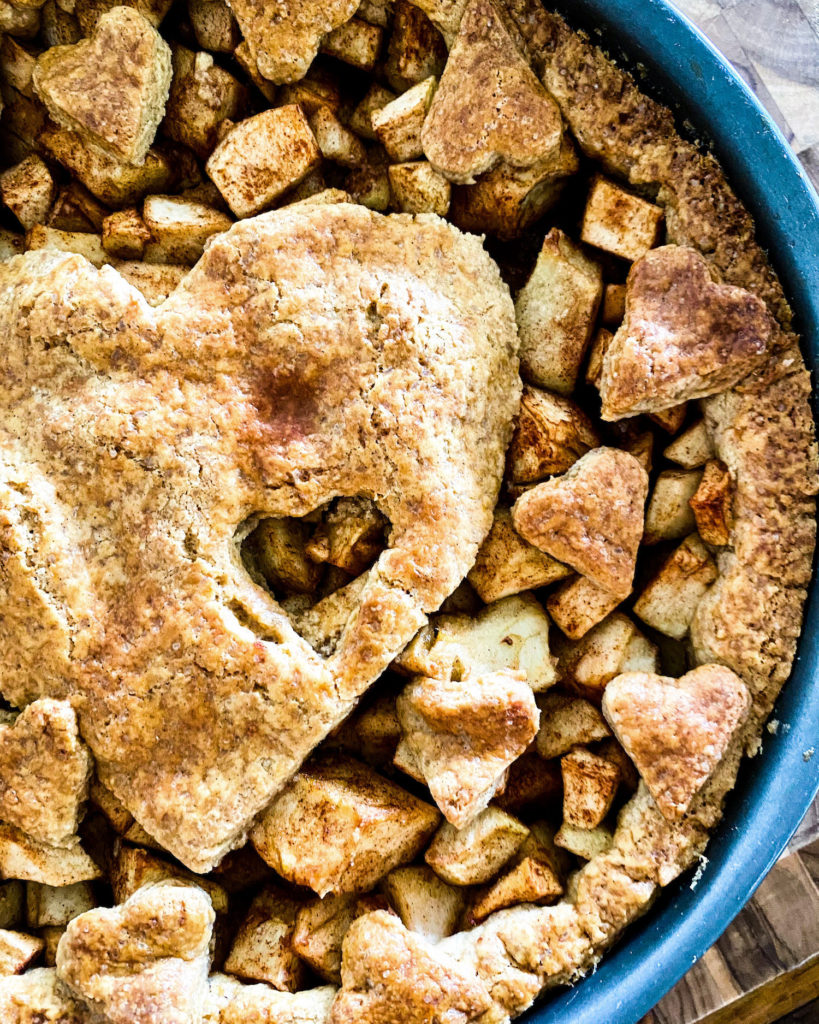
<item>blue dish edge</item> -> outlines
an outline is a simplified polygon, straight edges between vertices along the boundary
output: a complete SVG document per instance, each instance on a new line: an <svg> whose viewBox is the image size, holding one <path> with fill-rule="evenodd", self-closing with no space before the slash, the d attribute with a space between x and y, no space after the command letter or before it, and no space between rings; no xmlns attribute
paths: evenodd
<svg viewBox="0 0 819 1024"><path fill-rule="evenodd" d="M819 788L819 597L814 573L793 673L771 716L781 724L776 735L766 734L761 754L745 764L723 821L712 840L695 886L689 873L669 888L643 920L633 926L590 976L525 1015L526 1024L636 1024L688 970L717 939L742 908L786 846ZM713 45L679 12L663 0L572 0L567 13L572 24L594 25L657 76L697 128L711 143L735 190L754 216L760 241L767 246L794 309L805 357L812 373L819 362L819 200L783 135L750 90Z"/></svg>

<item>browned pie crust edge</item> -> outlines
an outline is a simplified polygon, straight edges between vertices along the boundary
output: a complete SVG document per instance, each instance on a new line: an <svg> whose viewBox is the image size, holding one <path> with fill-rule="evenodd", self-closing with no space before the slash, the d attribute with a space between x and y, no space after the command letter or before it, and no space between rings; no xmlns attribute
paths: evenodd
<svg viewBox="0 0 819 1024"><path fill-rule="evenodd" d="M671 112L642 93L632 77L558 15L545 11L538 0L505 0L530 50L530 58L585 154L602 162L607 171L665 207L668 242L695 247L718 269L723 280L747 288L764 300L780 327L773 355L764 367L731 390L701 402L718 457L728 466L735 484L735 520L729 545L719 556L720 577L702 601L692 628L691 641L695 663L720 662L740 674L752 693L753 706L748 725L683 821L672 825L663 818L643 783L620 814L612 848L589 862L575 877L567 899L552 907L522 906L496 913L477 928L442 941L435 949L456 961L455 973L482 980L493 1008L469 1019L487 1024L521 1014L541 992L583 977L628 924L648 910L660 887L670 882L701 856L735 779L743 751L758 750L762 727L792 666L812 564L816 530L817 452L810 402L810 378L791 327L791 312L779 280L757 240L752 219L729 186L717 161L678 134ZM348 1019L345 990L337 997L332 1020L338 1024ZM423 1019L421 1002L407 1007L406 1020ZM371 944L378 942L378 921L372 920Z"/></svg>

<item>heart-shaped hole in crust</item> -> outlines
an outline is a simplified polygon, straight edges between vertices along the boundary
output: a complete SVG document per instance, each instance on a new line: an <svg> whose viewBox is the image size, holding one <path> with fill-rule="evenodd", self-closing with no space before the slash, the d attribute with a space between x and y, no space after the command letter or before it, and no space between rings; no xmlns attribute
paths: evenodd
<svg viewBox="0 0 819 1024"><path fill-rule="evenodd" d="M29 479L28 497L3 485L1 507L32 506L43 523L36 548L22 529L0 533L6 586L0 589L0 649L7 665L2 690L13 704L44 695L73 696L102 780L161 844L193 870L207 871L243 836L248 825L466 574L489 527L519 394L514 315L509 293L479 241L436 219L382 216L341 204L287 209L242 222L218 238L168 301L154 310L112 269L97 271L77 256L40 252L0 266L0 318L8 340L0 361L0 428L17 437L12 465L5 456L3 479ZM320 658L243 566L236 547L236 528L250 517L296 520L342 496L369 495L390 522L389 544L369 571L332 657Z"/></svg>
<svg viewBox="0 0 819 1024"><path fill-rule="evenodd" d="M253 579L267 590L288 616L294 629L322 656L327 657L334 653L352 614L358 606L366 575L388 545L390 523L371 499L359 496L338 498L319 509L300 518L264 518L257 522L254 517L238 531L242 561ZM254 626L246 617L246 625Z"/></svg>

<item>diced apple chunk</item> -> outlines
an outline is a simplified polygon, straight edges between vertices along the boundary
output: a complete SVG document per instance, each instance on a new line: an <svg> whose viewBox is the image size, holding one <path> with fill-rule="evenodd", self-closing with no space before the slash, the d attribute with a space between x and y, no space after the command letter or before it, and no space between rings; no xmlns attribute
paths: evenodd
<svg viewBox="0 0 819 1024"><path fill-rule="evenodd" d="M456 676L462 678L485 671L497 671L505 669L524 671L531 690L539 692L554 684L556 676L549 649L549 619L535 598L530 593L501 599L486 607L475 617L464 615L443 615L436 617L420 631L396 661L396 666L409 673L441 678Z"/></svg>
<svg viewBox="0 0 819 1024"><path fill-rule="evenodd" d="M696 492L702 477L702 472L698 470L666 470L660 473L656 481L647 506L643 542L647 544L654 544L666 540L681 539L696 529L696 521L689 502Z"/></svg>
<svg viewBox="0 0 819 1024"><path fill-rule="evenodd" d="M81 882L61 887L55 887L35 882L28 882L26 886L26 918L28 926L34 930L51 926L64 926L75 917L97 906L92 887L89 882Z"/></svg>
<svg viewBox="0 0 819 1024"><path fill-rule="evenodd" d="M621 323L625 312L626 284L606 284L601 312L601 319L603 324L609 327L616 327Z"/></svg>
<svg viewBox="0 0 819 1024"><path fill-rule="evenodd" d="M524 384L518 419L507 456L507 471L509 480L514 484L530 484L539 482L550 476L565 472L585 453L600 445L600 437L588 416L570 399Z"/></svg>
<svg viewBox="0 0 819 1024"><path fill-rule="evenodd" d="M289 105L268 110L240 122L230 129L213 151L206 164L207 171L235 215L241 218L254 215L267 208L288 189L297 184L320 164L321 154L307 119L298 105Z"/></svg>
<svg viewBox="0 0 819 1024"><path fill-rule="evenodd" d="M304 965L292 947L292 939L299 902L276 888L268 887L256 895L234 940L224 966L226 972L248 980L265 982L280 991L296 992L301 986L304 976Z"/></svg>
<svg viewBox="0 0 819 1024"><path fill-rule="evenodd" d="M212 54L201 51L196 53L178 44L173 50L173 77L162 130L168 137L192 150L203 160L208 158L219 140L219 133L226 122L232 122L240 116L245 100L246 90L236 78L214 62Z"/></svg>
<svg viewBox="0 0 819 1024"><path fill-rule="evenodd" d="M559 657L558 668L562 686L598 704L607 683L615 676L626 670L638 670L633 666L648 664L656 666L646 671L656 671L658 661L656 648L638 630L634 623L622 613L614 612L578 641L566 644Z"/></svg>
<svg viewBox="0 0 819 1024"><path fill-rule="evenodd" d="M448 180L434 169L426 160L392 164L388 169L389 180L394 207L405 213L432 213L445 217L449 209L451 193L451 186Z"/></svg>
<svg viewBox="0 0 819 1024"><path fill-rule="evenodd" d="M686 418L688 409L688 403L684 402L666 409L658 410L648 413L649 419L668 433L672 435L676 434L682 426Z"/></svg>
<svg viewBox="0 0 819 1024"><path fill-rule="evenodd" d="M393 91L375 82L370 85L367 92L354 109L349 121L349 127L360 137L368 140L375 141L377 137L372 122L373 115L395 99L396 95Z"/></svg>
<svg viewBox="0 0 819 1024"><path fill-rule="evenodd" d="M423 156L423 148L421 142L421 130L437 86L437 78L430 76L371 114L371 121L373 130L377 138L384 146L391 160L395 162L404 162L418 159Z"/></svg>
<svg viewBox="0 0 819 1024"><path fill-rule="evenodd" d="M8 880L0 884L0 928L7 929L15 929L23 923L26 894L24 883L18 880Z"/></svg>
<svg viewBox="0 0 819 1024"><path fill-rule="evenodd" d="M666 448L663 453L666 458L689 470L702 467L714 454L713 443L704 420L700 419L672 441Z"/></svg>
<svg viewBox="0 0 819 1024"><path fill-rule="evenodd" d="M473 923L478 923L493 913L504 908L524 903L545 904L553 903L562 896L564 890L559 865L550 836L545 835L534 825L533 830L517 851L511 866L493 883L478 894L470 909L469 919Z"/></svg>
<svg viewBox="0 0 819 1024"><path fill-rule="evenodd" d="M634 604L634 614L648 625L662 633L680 640L686 636L699 603L712 583L716 580L718 573L717 567L701 539L695 534L690 534L663 563L658 572L646 586Z"/></svg>
<svg viewBox="0 0 819 1024"><path fill-rule="evenodd" d="M502 809L510 814L517 815L536 812L543 813L544 809L559 802L562 795L562 781L559 769L554 762L545 761L534 751L530 749L510 766L503 792L497 795L492 805Z"/></svg>
<svg viewBox="0 0 819 1024"><path fill-rule="evenodd" d="M5 205L15 216L24 229L28 230L45 222L56 192L54 180L46 164L37 154L31 154L19 163L0 174L0 197Z"/></svg>
<svg viewBox="0 0 819 1024"><path fill-rule="evenodd" d="M531 383L567 395L572 391L592 333L603 290L601 269L558 229L554 228L546 235L536 264L529 279L516 299L516 314L521 342L521 373Z"/></svg>
<svg viewBox="0 0 819 1024"><path fill-rule="evenodd" d="M575 576L564 583L549 595L546 603L547 609L553 620L565 635L572 639L579 639L608 615L621 603L621 599L600 587L585 576Z"/></svg>
<svg viewBox="0 0 819 1024"><path fill-rule="evenodd" d="M610 849L613 839L611 831L603 826L590 829L575 827L564 821L554 838L557 846L585 860L591 860Z"/></svg>
<svg viewBox="0 0 819 1024"><path fill-rule="evenodd" d="M395 697L386 694L358 710L343 723L330 737L333 744L349 751L375 767L385 767L391 763L397 746L401 738L401 730L395 707Z"/></svg>
<svg viewBox="0 0 819 1024"><path fill-rule="evenodd" d="M731 475L725 464L717 460L709 460L706 464L697 490L689 502L695 519L698 531L703 541L716 547L727 545L730 540L731 530L733 526L733 499L734 489Z"/></svg>
<svg viewBox="0 0 819 1024"><path fill-rule="evenodd" d="M571 570L524 540L514 529L510 510L500 506L495 509L492 527L479 551L474 565L467 578L481 599L488 604L519 593L548 585L569 575Z"/></svg>
<svg viewBox="0 0 819 1024"><path fill-rule="evenodd" d="M19 974L43 951L44 941L38 937L15 931L0 929L0 976Z"/></svg>
<svg viewBox="0 0 819 1024"><path fill-rule="evenodd" d="M344 937L352 922L363 914L388 907L383 896L328 895L321 899L313 899L297 912L291 943L294 950L304 961L324 979L339 984L341 979L342 946Z"/></svg>
<svg viewBox="0 0 819 1024"><path fill-rule="evenodd" d="M407 0L396 0L393 22L384 69L389 84L400 92L433 75L441 75L447 60L447 49L440 34L420 8Z"/></svg>
<svg viewBox="0 0 819 1024"><path fill-rule="evenodd" d="M0 821L0 876L41 883L52 886L68 886L76 882L92 880L101 876L100 869L82 848L76 845L68 849L49 846L35 841L18 829Z"/></svg>
<svg viewBox="0 0 819 1024"><path fill-rule="evenodd" d="M152 195L146 198L143 207L143 218L153 238L145 247L144 258L151 263L192 265L199 259L209 238L230 228L232 221L227 215L206 205L171 196Z"/></svg>
<svg viewBox="0 0 819 1024"><path fill-rule="evenodd" d="M321 566L307 556L306 547L309 529L309 525L302 520L293 518L281 519L262 519L250 537L248 543L255 557L259 571L271 586L280 588L287 593L308 594L315 592L322 574Z"/></svg>
<svg viewBox="0 0 819 1024"><path fill-rule="evenodd" d="M380 212L385 212L389 209L392 198L388 168L384 165L365 163L359 167L351 170L345 179L345 187L355 201L368 208Z"/></svg>
<svg viewBox="0 0 819 1024"><path fill-rule="evenodd" d="M326 758L305 766L262 815L250 836L262 858L289 882L309 887L319 894L367 891L393 868L414 859L438 826L440 816L436 809L380 776L365 765L348 759Z"/></svg>
<svg viewBox="0 0 819 1024"><path fill-rule="evenodd" d="M469 825L462 829L457 829L447 821L441 826L425 854L425 860L441 878L454 885L473 885L487 882L512 858L529 834L528 828L516 818L498 808L490 806L479 814Z"/></svg>
<svg viewBox="0 0 819 1024"><path fill-rule="evenodd" d="M450 218L461 230L492 234L505 241L516 238L555 205L560 197L567 179L577 172L579 165L577 154L568 137L564 134L561 146L553 156L528 168L520 169L503 162L481 177L472 185L454 187Z"/></svg>
<svg viewBox="0 0 819 1024"><path fill-rule="evenodd" d="M78 254L83 256L96 267L101 267L110 260L102 245L100 235L83 232L67 232L37 224L26 234L26 247L29 251L46 249Z"/></svg>
<svg viewBox="0 0 819 1024"><path fill-rule="evenodd" d="M599 387L602 374L604 360L606 351L613 338L613 334L606 327L600 327L595 332L590 343L585 376L586 383L590 386Z"/></svg>
<svg viewBox="0 0 819 1024"><path fill-rule="evenodd" d="M646 201L604 178L598 176L593 183L585 207L581 229L581 241L633 262L641 257L658 243L663 216L662 208Z"/></svg>
<svg viewBox="0 0 819 1024"><path fill-rule="evenodd" d="M570 751L574 746L593 743L611 736L610 731L597 707L585 699L558 694L548 693L537 699L542 715L536 742L538 753L545 759L560 757Z"/></svg>
<svg viewBox="0 0 819 1024"><path fill-rule="evenodd" d="M561 763L564 785L563 820L576 827L590 829L599 826L608 812L616 794L620 779L620 769L612 762L581 747L577 747L563 757Z"/></svg>
<svg viewBox="0 0 819 1024"><path fill-rule="evenodd" d="M151 232L136 207L131 207L113 212L105 218L102 225L102 246L109 255L125 260L141 260L147 243L151 240Z"/></svg>
<svg viewBox="0 0 819 1024"><path fill-rule="evenodd" d="M356 135L342 124L334 113L327 106L321 105L309 116L310 125L323 157L346 167L356 167L366 160L366 152L363 145Z"/></svg>
<svg viewBox="0 0 819 1024"><path fill-rule="evenodd" d="M225 913L228 909L228 895L222 886L208 879L202 879L183 868L170 863L141 848L122 843L116 846L110 873L110 881L117 903L124 903L139 889L147 885L172 880L192 881L206 892L216 913Z"/></svg>
<svg viewBox="0 0 819 1024"><path fill-rule="evenodd" d="M429 866L404 866L394 870L382 881L382 890L406 928L421 935L430 942L437 942L458 930L458 925L466 902L462 892L444 881Z"/></svg>
<svg viewBox="0 0 819 1024"><path fill-rule="evenodd" d="M363 71L372 71L376 64L382 45L384 33L380 27L369 23L355 16L326 35L321 45L321 52Z"/></svg>

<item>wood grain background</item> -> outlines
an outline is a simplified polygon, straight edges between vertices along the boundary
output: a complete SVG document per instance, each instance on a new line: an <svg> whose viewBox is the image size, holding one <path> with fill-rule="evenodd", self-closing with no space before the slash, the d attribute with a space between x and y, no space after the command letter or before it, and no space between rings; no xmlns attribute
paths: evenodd
<svg viewBox="0 0 819 1024"><path fill-rule="evenodd" d="M787 850L727 932L640 1024L819 1024L819 799L800 826ZM773 116L819 191L819 0L676 0L676 4L727 56Z"/></svg>
<svg viewBox="0 0 819 1024"><path fill-rule="evenodd" d="M815 186L819 189L819 0L675 0L676 5L731 61L771 114L800 158Z"/></svg>

